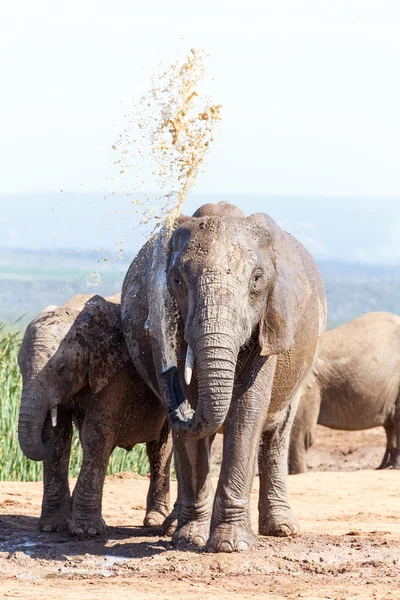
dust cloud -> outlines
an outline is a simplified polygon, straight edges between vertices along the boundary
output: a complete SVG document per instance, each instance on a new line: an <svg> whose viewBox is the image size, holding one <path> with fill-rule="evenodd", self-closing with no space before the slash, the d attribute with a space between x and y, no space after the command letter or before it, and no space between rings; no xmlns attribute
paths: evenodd
<svg viewBox="0 0 400 600"><path fill-rule="evenodd" d="M176 61L167 68L159 67L157 72L153 74L149 91L145 93L126 117L126 124L113 147L116 166L123 182L122 189L123 194L129 197L135 212L139 214L140 219L138 227L143 228L150 234L160 225L172 225L181 212L185 199L195 184L199 174L204 167L213 137L215 125L220 121L221 105L212 103L208 98L201 95L199 88L206 75L206 63L208 56L203 49L191 49L184 61ZM152 193L147 191L156 188L158 192Z"/></svg>

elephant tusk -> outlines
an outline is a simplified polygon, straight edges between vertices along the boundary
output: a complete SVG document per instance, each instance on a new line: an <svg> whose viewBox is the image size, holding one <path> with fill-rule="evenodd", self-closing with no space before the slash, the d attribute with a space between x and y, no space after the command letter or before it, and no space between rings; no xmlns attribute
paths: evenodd
<svg viewBox="0 0 400 600"><path fill-rule="evenodd" d="M57 406L56 406L51 409L51 416L52 426L55 427L56 427L57 423Z"/></svg>
<svg viewBox="0 0 400 600"><path fill-rule="evenodd" d="M187 349L185 365L184 374L184 378L187 385L190 385L192 375L194 360L194 354L192 348L188 345Z"/></svg>

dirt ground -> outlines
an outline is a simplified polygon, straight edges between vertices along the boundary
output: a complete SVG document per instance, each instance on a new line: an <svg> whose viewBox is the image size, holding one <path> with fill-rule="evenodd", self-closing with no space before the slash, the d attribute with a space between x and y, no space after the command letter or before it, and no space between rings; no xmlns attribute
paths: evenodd
<svg viewBox="0 0 400 600"><path fill-rule="evenodd" d="M208 598L325 599L400 599L400 471L374 471L384 454L384 434L380 429L357 433L336 432L319 428L315 444L309 454L310 473L289 477L290 498L301 523L301 535L293 539L259 537L259 547L247 554L210 554L198 549L174 550L168 538L159 537L160 530L147 530L142 525L148 480L128 474L108 478L105 488L103 513L110 527L105 535L92 539L75 540L65 533L39 533L36 529L42 491L40 483L0 483L0 598L38 599L46 596L65 600L119 599L130 597L137 599L191 600ZM257 523L258 481L256 477L252 494L252 517L254 530ZM218 444L213 455L218 463Z"/></svg>

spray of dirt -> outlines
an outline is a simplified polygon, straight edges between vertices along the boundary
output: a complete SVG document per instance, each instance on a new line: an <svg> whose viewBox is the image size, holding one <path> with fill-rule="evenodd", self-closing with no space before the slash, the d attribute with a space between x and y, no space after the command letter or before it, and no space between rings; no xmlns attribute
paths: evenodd
<svg viewBox="0 0 400 600"><path fill-rule="evenodd" d="M126 116L126 124L113 148L116 155L115 163L124 182L122 192L129 196L136 212L141 216L139 226L147 228L151 232L161 224L171 227L181 212L186 197L193 187L203 167L213 139L213 132L216 124L220 119L221 105L212 104L209 99L201 96L199 86L205 77L207 54L202 50L192 49L184 61L174 63L167 69L160 68L153 76L150 90L143 96L130 114ZM152 194L141 191L157 187L158 193Z"/></svg>
<svg viewBox="0 0 400 600"><path fill-rule="evenodd" d="M208 56L203 49L191 49L183 60L178 60L166 68L161 63L152 77L149 89L124 116L124 126L112 148L117 174L111 179L120 181L121 193L113 192L103 198L112 200L113 208L108 214L109 218L124 216L124 220L129 227L127 236L136 235L147 239L161 224L168 235L182 210L184 202L204 167L213 137L215 126L220 119L221 105L214 104L200 90L206 78ZM98 287L101 282L100 271L104 271L118 259L123 259L124 240L120 239L115 245L115 251L108 257L99 257L98 264L102 266L87 277L87 290ZM136 226L131 225L134 213L138 216ZM129 198L129 208L120 205ZM158 191L151 193L151 188Z"/></svg>

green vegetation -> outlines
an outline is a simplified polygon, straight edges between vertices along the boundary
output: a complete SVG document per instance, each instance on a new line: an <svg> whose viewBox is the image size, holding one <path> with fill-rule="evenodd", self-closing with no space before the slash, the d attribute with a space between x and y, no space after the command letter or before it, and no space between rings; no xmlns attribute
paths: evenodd
<svg viewBox="0 0 400 600"><path fill-rule="evenodd" d="M17 358L21 339L17 333L11 333L4 324L0 324L0 481L37 481L42 479L42 463L32 461L26 458L19 447L18 438L18 418L22 384ZM111 457L108 468L108 475L125 471L133 471L143 475L147 473L149 469L145 445L140 443L129 453L122 449L116 448ZM82 450L77 432L74 426L70 465L70 476L74 478L78 475L82 459Z"/></svg>

